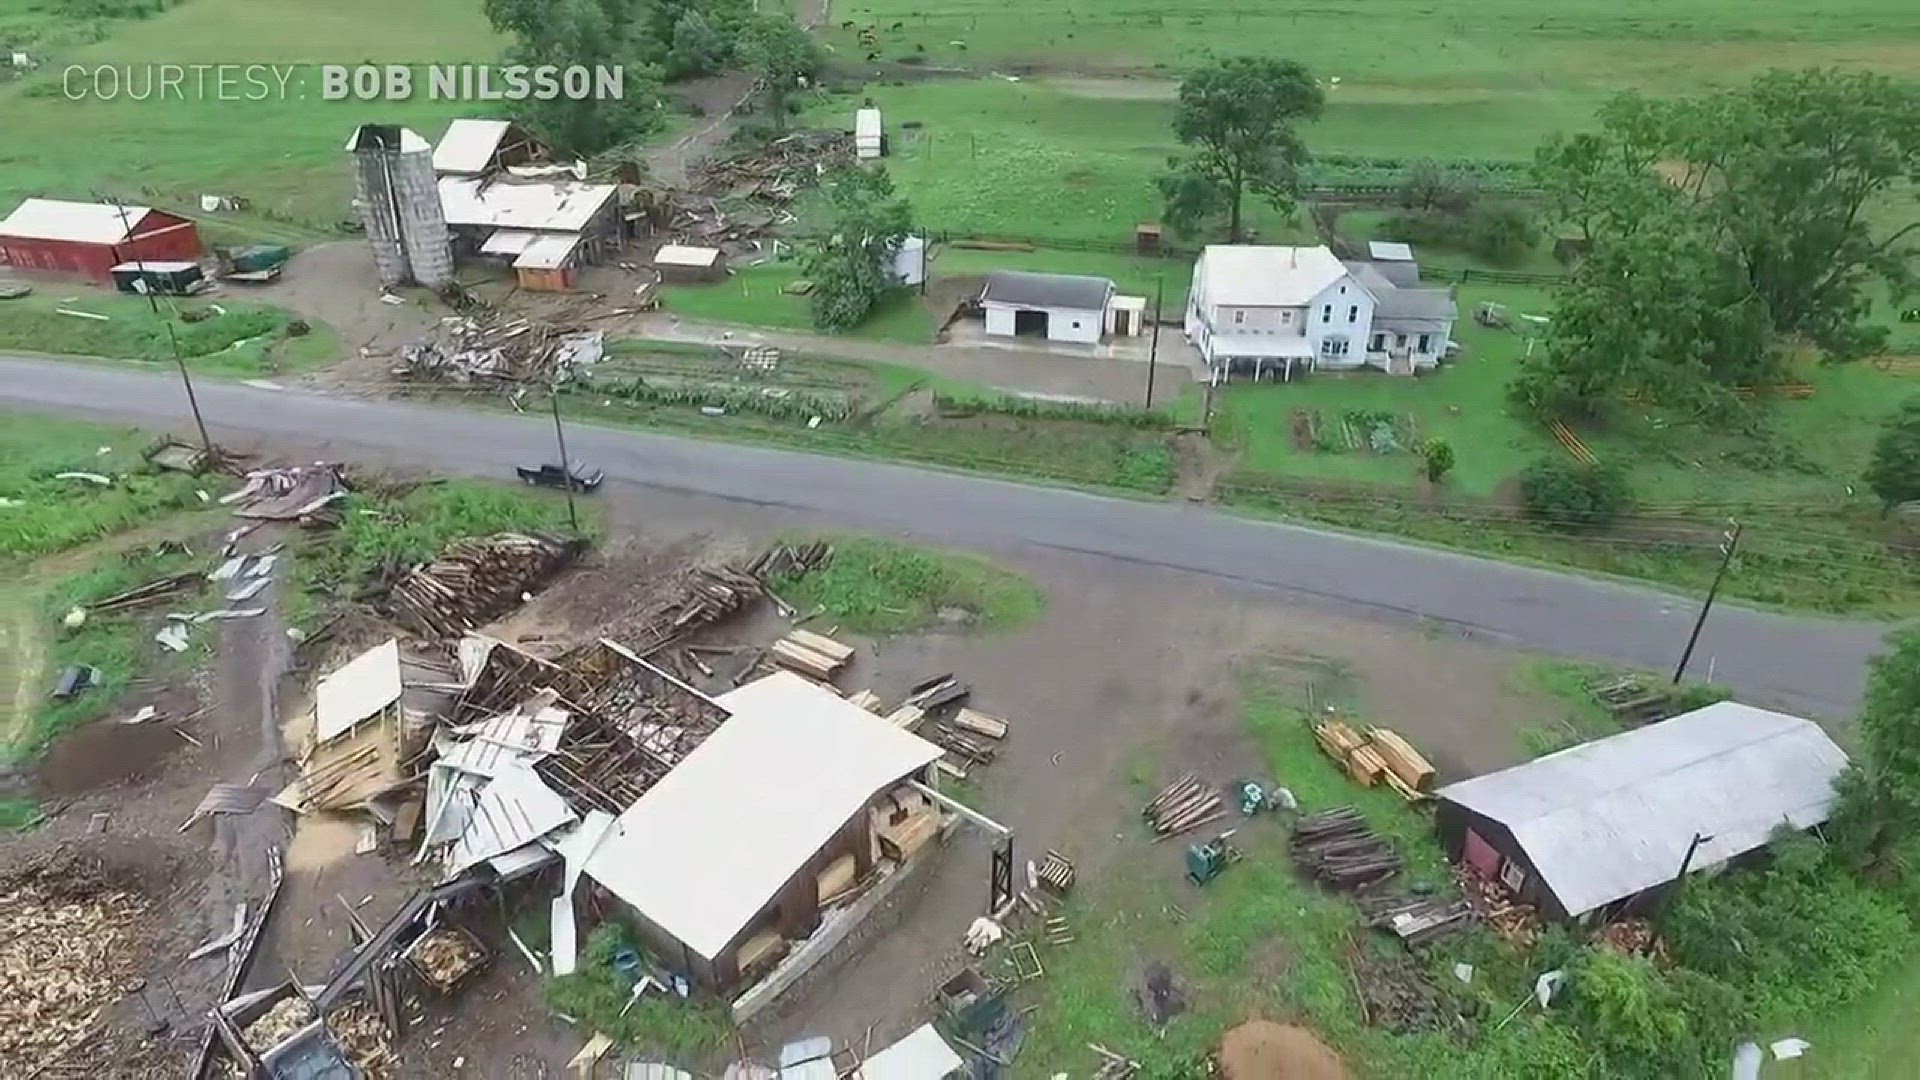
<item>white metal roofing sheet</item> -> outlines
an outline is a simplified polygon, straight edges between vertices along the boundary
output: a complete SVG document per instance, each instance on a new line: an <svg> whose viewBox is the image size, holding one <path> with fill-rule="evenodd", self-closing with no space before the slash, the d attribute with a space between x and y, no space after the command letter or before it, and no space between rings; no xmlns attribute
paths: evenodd
<svg viewBox="0 0 1920 1080"><path fill-rule="evenodd" d="M541 238L542 234L530 230L500 229L489 235L480 248L482 254L499 256L518 255Z"/></svg>
<svg viewBox="0 0 1920 1080"><path fill-rule="evenodd" d="M1723 702L1440 789L1436 795L1505 825L1570 915L1577 915L1673 879L1696 832L1709 836L1696 853L1692 868L1701 870L1763 845L1778 824L1806 828L1826 820L1833 798L1833 781L1848 762L1845 754L1813 721L1730 702Z"/></svg>
<svg viewBox="0 0 1920 1080"><path fill-rule="evenodd" d="M432 163L436 172L473 174L486 171L510 126L509 121L493 119L454 119L433 152Z"/></svg>
<svg viewBox="0 0 1920 1080"><path fill-rule="evenodd" d="M526 845L577 819L563 799L544 784L530 767L517 765L501 769L478 793L465 829L454 844L448 857L449 874L456 875L473 866Z"/></svg>
<svg viewBox="0 0 1920 1080"><path fill-rule="evenodd" d="M653 260L655 265L667 265L689 267L710 267L717 261L721 253L718 248L671 244L660 247Z"/></svg>
<svg viewBox="0 0 1920 1080"><path fill-rule="evenodd" d="M316 738L322 743L330 741L348 731L354 726L398 701L403 689L398 641L390 639L368 650L320 681L315 689Z"/></svg>
<svg viewBox="0 0 1920 1080"><path fill-rule="evenodd" d="M618 190L613 186L569 181L521 182L450 176L438 180L444 217L449 226L488 227L557 232L577 232L585 228Z"/></svg>
<svg viewBox="0 0 1920 1080"><path fill-rule="evenodd" d="M143 206L116 206L111 204L35 198L30 198L23 201L0 225L0 236L28 239L56 240L100 244L115 244L124 241L152 210Z"/></svg>
<svg viewBox="0 0 1920 1080"><path fill-rule="evenodd" d="M1407 243L1384 241L1369 241L1368 246L1369 258L1385 261L1411 261L1414 257L1411 247Z"/></svg>
<svg viewBox="0 0 1920 1080"><path fill-rule="evenodd" d="M965 1062L946 1042L931 1024L926 1024L889 1046L875 1053L862 1064L857 1075L860 1080L943 1080L964 1067Z"/></svg>
<svg viewBox="0 0 1920 1080"><path fill-rule="evenodd" d="M856 111L855 133L857 139L878 139L882 133L882 114L878 108L863 108Z"/></svg>
<svg viewBox="0 0 1920 1080"><path fill-rule="evenodd" d="M1349 273L1346 267L1326 246L1304 247L1241 245L1209 245L1201 254L1205 303L1209 305L1298 307L1311 302L1319 293Z"/></svg>
<svg viewBox="0 0 1920 1080"><path fill-rule="evenodd" d="M512 265L516 268L554 269L566 266L580 242L578 234L549 234L528 245Z"/></svg>
<svg viewBox="0 0 1920 1080"><path fill-rule="evenodd" d="M815 852L875 795L939 758L941 749L795 674L782 672L757 680L716 699L732 716L620 816L589 859L586 873L668 933L709 960L718 955Z"/></svg>

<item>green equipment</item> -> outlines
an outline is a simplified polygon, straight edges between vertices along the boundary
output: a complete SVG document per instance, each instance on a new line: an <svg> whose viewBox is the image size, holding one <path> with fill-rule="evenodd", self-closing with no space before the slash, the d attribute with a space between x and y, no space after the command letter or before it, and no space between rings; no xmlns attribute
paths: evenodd
<svg viewBox="0 0 1920 1080"><path fill-rule="evenodd" d="M1204 886L1242 857L1242 853L1229 842L1235 830L1229 830L1211 840L1192 845L1188 848L1186 857L1187 877L1196 887Z"/></svg>

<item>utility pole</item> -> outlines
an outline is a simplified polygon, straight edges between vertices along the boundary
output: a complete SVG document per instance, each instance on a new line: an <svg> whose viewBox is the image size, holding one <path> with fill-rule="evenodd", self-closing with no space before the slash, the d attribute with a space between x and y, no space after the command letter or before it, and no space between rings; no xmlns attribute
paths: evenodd
<svg viewBox="0 0 1920 1080"><path fill-rule="evenodd" d="M559 404L559 387L556 382L550 389L550 403L560 458L564 489L566 494L570 528L577 535L579 531L574 489L575 485L570 460L567 453Z"/></svg>
<svg viewBox="0 0 1920 1080"><path fill-rule="evenodd" d="M1150 341L1150 350L1145 402L1145 408L1150 410L1153 406L1155 374L1157 363L1157 344L1160 326L1161 311L1164 289L1164 278L1159 276L1156 280L1156 289Z"/></svg>
<svg viewBox="0 0 1920 1080"><path fill-rule="evenodd" d="M1691 632L1681 658L1672 678L1672 684L1677 685L1681 682L1718 591L1730 566L1743 531L1743 525L1735 519L1729 519L1729 528L1724 534L1720 547L1723 557Z"/></svg>
<svg viewBox="0 0 1920 1080"><path fill-rule="evenodd" d="M1662 895L1659 902L1659 908L1654 917L1655 937L1656 942L1663 930L1665 918L1674 897L1684 885L1685 880L1698 849L1705 843L1715 839L1712 835L1696 831L1692 837L1673 882Z"/></svg>
<svg viewBox="0 0 1920 1080"><path fill-rule="evenodd" d="M148 299L151 312L164 328L170 345L170 350L183 384L204 452L210 463L216 459L216 450L207 429L187 367L180 349L170 313L163 313L154 289L144 276L144 260L134 260L139 275L135 280L137 290ZM131 234L131 224L126 207L114 196L112 202L121 221L123 238ZM116 260L121 259L117 244L112 247Z"/></svg>

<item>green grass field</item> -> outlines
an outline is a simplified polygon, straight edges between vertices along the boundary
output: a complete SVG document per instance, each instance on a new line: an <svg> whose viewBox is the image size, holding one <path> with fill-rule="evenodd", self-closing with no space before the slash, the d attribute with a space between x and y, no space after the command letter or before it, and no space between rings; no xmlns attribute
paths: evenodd
<svg viewBox="0 0 1920 1080"><path fill-rule="evenodd" d="M352 215L342 146L353 127L368 120L407 124L433 141L453 116L483 114L488 103L412 101L375 103L322 100L317 64L462 62L493 59L503 46L482 17L478 0L412 0L402 6L370 0L187 0L157 16L109 24L103 40L57 51L36 75L0 86L0 110L8 137L0 152L0 207L29 195L77 198L104 191L178 207L196 207L199 193L237 194L252 200L253 213L230 215L250 233L295 239ZM68 64L88 68L198 63L296 64L286 100L215 100L216 90L201 100L67 100L61 74ZM5 0L0 15L15 7L15 18L25 22L22 0Z"/></svg>
<svg viewBox="0 0 1920 1080"><path fill-rule="evenodd" d="M1045 595L1030 579L975 556L946 552L877 537L827 536L835 551L827 565L805 574L790 575L774 583L781 596L803 612L822 608L826 619L859 634L880 635L904 633L939 625L945 609L966 613L967 625L983 629L1011 629L1034 621L1045 608Z"/></svg>
<svg viewBox="0 0 1920 1080"><path fill-rule="evenodd" d="M25 298L0 302L0 348L63 355L171 363L175 340L191 369L212 374L247 376L299 372L340 358L341 342L330 326L308 322L307 332L291 337L285 333L292 316L286 311L269 306L221 301L166 298L157 316L146 298L91 292L75 296L52 284ZM179 321L175 312L195 310L207 316L196 322ZM104 320L62 313L61 309L105 316ZM167 336L170 322L174 339ZM221 312L209 305L218 302Z"/></svg>
<svg viewBox="0 0 1920 1080"><path fill-rule="evenodd" d="M152 434L124 428L51 419L32 414L0 412L0 569L9 563L60 552L143 523L169 511L198 504L196 489L218 495L225 489L221 478L147 471L139 453L152 439ZM56 479L57 473L78 471L104 474L115 482L105 488L85 481Z"/></svg>
<svg viewBox="0 0 1920 1080"><path fill-rule="evenodd" d="M785 294L782 289L802 276L796 262L780 262L740 269L722 281L709 284L668 285L660 291L663 307L688 319L814 332L806 296ZM912 293L902 290L884 300L877 310L847 336L870 340L920 344L931 342L935 329L933 316Z"/></svg>

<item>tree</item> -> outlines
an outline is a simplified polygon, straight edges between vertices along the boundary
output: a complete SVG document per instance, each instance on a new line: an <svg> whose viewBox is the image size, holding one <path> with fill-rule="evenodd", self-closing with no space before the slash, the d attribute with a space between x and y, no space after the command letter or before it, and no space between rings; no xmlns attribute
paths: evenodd
<svg viewBox="0 0 1920 1080"><path fill-rule="evenodd" d="M1830 828L1835 843L1857 869L1901 883L1910 909L1920 909L1920 882L1911 875L1920 854L1920 630L1908 628L1888 636L1891 649L1870 663L1863 708L1855 726L1857 750L1836 785L1837 797Z"/></svg>
<svg viewBox="0 0 1920 1080"><path fill-rule="evenodd" d="M1661 224L1671 197L1757 301L1774 333L1803 336L1837 360L1867 355L1885 343L1885 329L1865 323L1872 292L1883 285L1897 304L1910 285L1916 219L1876 228L1869 207L1884 206L1920 169L1920 86L1870 73L1817 70L1765 72L1748 86L1668 103L1626 95L1602 107L1600 133L1552 140L1537 153L1535 173L1555 214L1593 243Z"/></svg>
<svg viewBox="0 0 1920 1080"><path fill-rule="evenodd" d="M741 40L740 51L747 70L756 78L759 91L772 115L775 131L785 130L791 94L797 89L803 88L821 66L821 53L811 37L789 18L781 15L769 15L756 18L748 24Z"/></svg>
<svg viewBox="0 0 1920 1080"><path fill-rule="evenodd" d="M1887 513L1904 503L1920 500L1920 397L1909 398L1888 421L1877 441L1865 478L1869 487L1881 501Z"/></svg>
<svg viewBox="0 0 1920 1080"><path fill-rule="evenodd" d="M1161 178L1160 187L1167 200L1167 220L1183 232L1203 223L1194 211L1227 212L1229 242L1239 242L1244 236L1242 221L1244 195L1251 191L1282 212L1290 214L1301 190L1303 168L1309 156L1293 125L1320 116L1325 96L1306 69L1296 62L1257 57L1230 57L1213 61L1183 78L1174 125L1175 136L1189 151L1169 160L1169 175Z"/></svg>
<svg viewBox="0 0 1920 1080"><path fill-rule="evenodd" d="M586 156L634 139L657 127L662 121L658 71L646 61L637 28L637 7L629 0L484 0L482 9L495 29L514 37L507 56L515 64L567 66L572 65L619 67L623 72L623 94L618 99L527 99L513 103L514 115L562 151Z"/></svg>
<svg viewBox="0 0 1920 1080"><path fill-rule="evenodd" d="M1455 453L1450 443L1437 437L1428 439L1421 445L1422 466L1424 474L1430 483L1437 484L1451 471L1455 463Z"/></svg>
<svg viewBox="0 0 1920 1080"><path fill-rule="evenodd" d="M687 8L672 26L671 45L664 66L665 75L670 79L707 74L720 70L731 52L728 44L699 10Z"/></svg>
<svg viewBox="0 0 1920 1080"><path fill-rule="evenodd" d="M1628 506L1630 498L1624 475L1616 466L1578 464L1559 457L1542 458L1526 468L1520 476L1520 492L1523 509L1528 515L1552 527L1568 530L1605 528Z"/></svg>
<svg viewBox="0 0 1920 1080"><path fill-rule="evenodd" d="M1622 395L1635 394L1663 405L1704 414L1733 408L1733 385L1774 381L1783 369L1783 359L1772 340L1763 307L1731 264L1714 250L1710 238L1671 200L1664 216L1645 215L1635 230L1599 232L1592 250L1560 286L1542 347L1523 358L1508 393L1514 409L1544 419L1594 416Z"/></svg>
<svg viewBox="0 0 1920 1080"><path fill-rule="evenodd" d="M1475 184L1461 172L1432 161L1420 161L1407 170L1396 189L1395 196L1400 206L1408 210L1462 212L1472 206L1478 194Z"/></svg>
<svg viewBox="0 0 1920 1080"><path fill-rule="evenodd" d="M802 258L803 272L815 285L810 297L813 325L824 330L848 330L862 322L895 283L892 271L893 258L902 241L912 233L911 210L905 200L897 197L885 168L847 167L830 174L821 183L831 221L825 233L809 242Z"/></svg>

